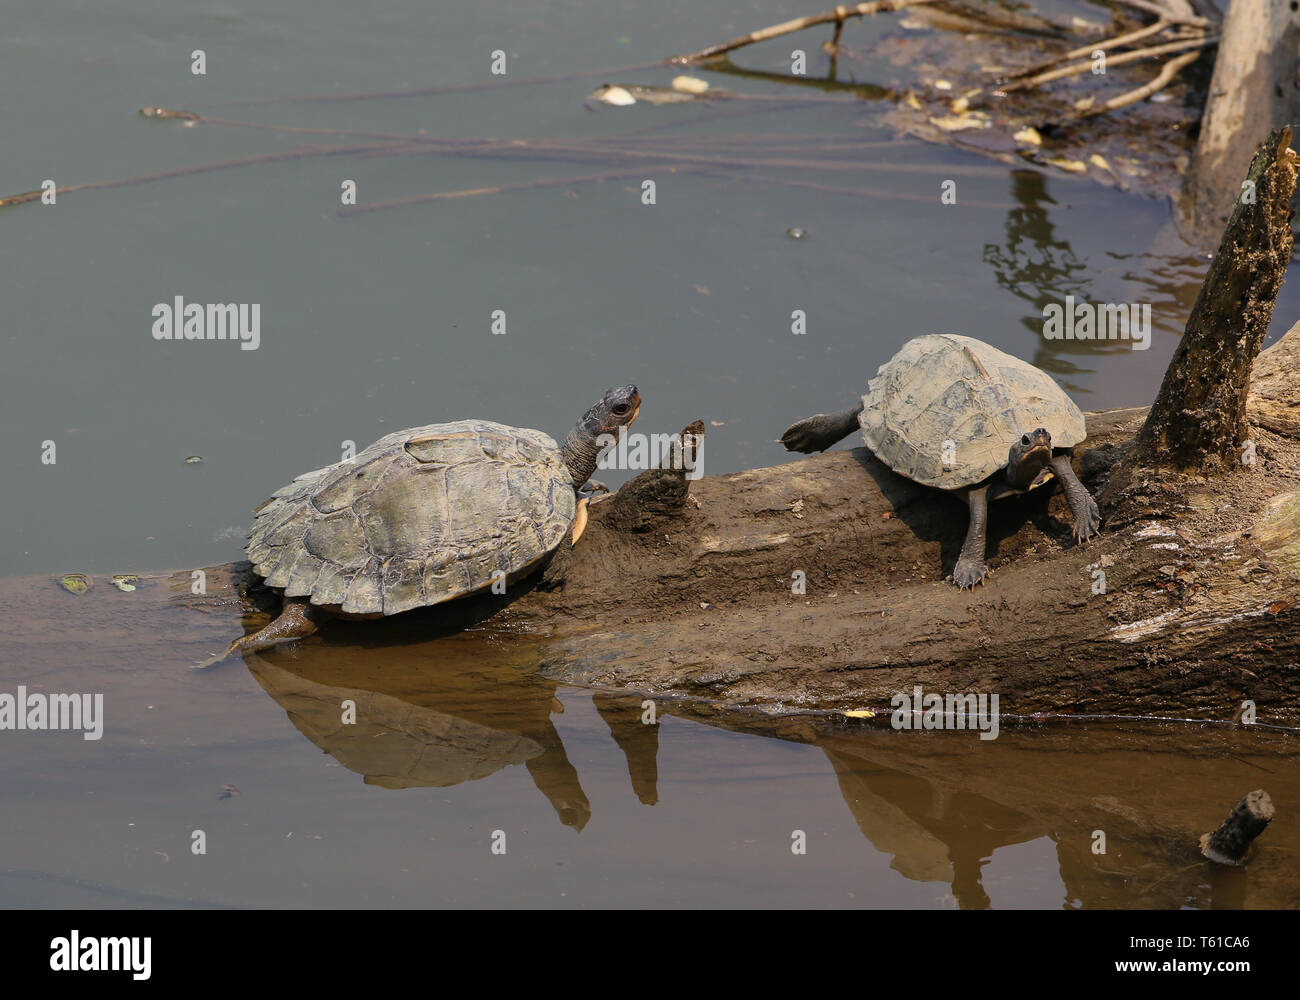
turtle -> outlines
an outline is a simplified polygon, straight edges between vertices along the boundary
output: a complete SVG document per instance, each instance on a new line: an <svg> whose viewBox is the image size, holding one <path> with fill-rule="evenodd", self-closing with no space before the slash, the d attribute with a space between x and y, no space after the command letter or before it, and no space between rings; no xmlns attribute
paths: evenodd
<svg viewBox="0 0 1300 1000"><path fill-rule="evenodd" d="M246 549L254 574L283 597L277 619L195 667L207 668L238 652L249 653L313 635L328 618L376 619L457 599L503 581L521 580L560 547L577 543L587 525L587 482L614 436L638 416L642 399L635 384L608 389L579 419L560 446L546 433L484 420L465 420L416 427L387 434L348 460L300 475L257 508Z"/></svg>
<svg viewBox="0 0 1300 1000"><path fill-rule="evenodd" d="M965 540L950 579L961 590L982 583L989 571L985 558L988 501L1031 491L1056 477L1061 482L1073 519L1073 537L1081 544L1098 533L1100 522L1098 507L1071 467L1072 446L1086 438L1085 418L1077 406L1046 372L976 339L954 334L929 334L910 340L871 378L859 404L835 415L818 414L793 423L779 439L787 450L805 453L825 450L860 428L867 447L891 470L916 482L958 495L969 505L969 522Z"/></svg>

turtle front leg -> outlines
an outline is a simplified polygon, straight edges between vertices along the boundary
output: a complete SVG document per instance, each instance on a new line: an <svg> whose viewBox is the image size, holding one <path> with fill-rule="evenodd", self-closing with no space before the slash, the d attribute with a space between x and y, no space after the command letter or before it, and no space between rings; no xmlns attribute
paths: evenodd
<svg viewBox="0 0 1300 1000"><path fill-rule="evenodd" d="M987 486L968 490L965 497L969 506L969 524L964 544L951 576L952 582L961 589L972 588L983 580L989 571L984 558L986 546L987 516Z"/></svg>
<svg viewBox="0 0 1300 1000"><path fill-rule="evenodd" d="M1100 521L1099 510L1093 498L1077 477L1073 469L1069 455L1060 455L1052 458L1050 464L1063 486L1073 519L1073 533L1077 542L1082 543L1098 533Z"/></svg>
<svg viewBox="0 0 1300 1000"><path fill-rule="evenodd" d="M285 643L305 638L317 632L325 614L312 606L306 598L286 598L280 616L257 632L234 641L226 650L192 666L195 671L207 670L224 662L238 652L242 654L259 651Z"/></svg>

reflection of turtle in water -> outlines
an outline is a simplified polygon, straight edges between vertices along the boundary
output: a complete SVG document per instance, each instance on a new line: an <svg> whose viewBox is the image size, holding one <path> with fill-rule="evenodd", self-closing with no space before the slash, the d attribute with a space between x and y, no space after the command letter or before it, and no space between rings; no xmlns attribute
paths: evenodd
<svg viewBox="0 0 1300 1000"><path fill-rule="evenodd" d="M634 385L611 389L579 419L561 448L545 433L479 420L430 425L388 434L348 461L301 475L257 509L246 552L256 574L284 595L281 615L258 632L235 641L226 652L199 666L209 666L238 651L252 652L313 634L324 617L378 618L455 599L533 570L570 535L576 544L587 523L586 498L580 493L599 461L602 435L612 435L635 420L642 400Z"/></svg>
<svg viewBox="0 0 1300 1000"><path fill-rule="evenodd" d="M1099 509L1072 469L1069 449L1087 435L1082 413L1050 376L1031 365L972 338L941 333L912 339L881 368L858 405L834 415L817 414L791 425L780 439L788 450L803 452L823 451L860 427L869 449L893 471L919 483L958 493L970 506L969 528L951 580L962 589L981 582L989 570L985 562L987 501L1031 490L1055 477L1061 480L1074 521L1073 534L1081 542L1098 532Z"/></svg>

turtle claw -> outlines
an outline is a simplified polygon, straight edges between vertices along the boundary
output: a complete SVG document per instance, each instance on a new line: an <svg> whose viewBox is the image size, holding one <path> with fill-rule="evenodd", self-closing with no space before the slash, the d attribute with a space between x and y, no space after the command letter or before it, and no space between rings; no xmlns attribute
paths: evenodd
<svg viewBox="0 0 1300 1000"><path fill-rule="evenodd" d="M1100 519L1098 507L1093 499L1089 495L1086 508L1075 513L1072 531L1076 543L1082 544L1099 534Z"/></svg>
<svg viewBox="0 0 1300 1000"><path fill-rule="evenodd" d="M982 584L985 578L991 571L986 564L959 559L953 570L950 579L960 590L973 589L978 584Z"/></svg>

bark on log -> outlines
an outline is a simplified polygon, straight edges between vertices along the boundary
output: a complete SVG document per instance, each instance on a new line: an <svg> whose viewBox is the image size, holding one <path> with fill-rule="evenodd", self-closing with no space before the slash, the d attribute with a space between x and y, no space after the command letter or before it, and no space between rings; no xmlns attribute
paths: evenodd
<svg viewBox="0 0 1300 1000"><path fill-rule="evenodd" d="M1290 262L1293 245L1290 202L1296 185L1296 155L1290 148L1291 130L1286 128L1274 132L1256 154L1246 175L1252 197L1238 201L1187 323L1186 329L1139 439L1134 462L1169 464L1179 468L1242 469L1241 450L1246 439L1245 410L1252 365L1271 321L1273 305Z"/></svg>
<svg viewBox="0 0 1300 1000"><path fill-rule="evenodd" d="M1178 214L1185 237L1201 245L1210 244L1221 231L1241 193L1240 184L1252 152L1274 128L1300 120L1300 14L1289 0L1253 0L1229 5L1224 22L1213 74L1191 167L1178 203Z"/></svg>

